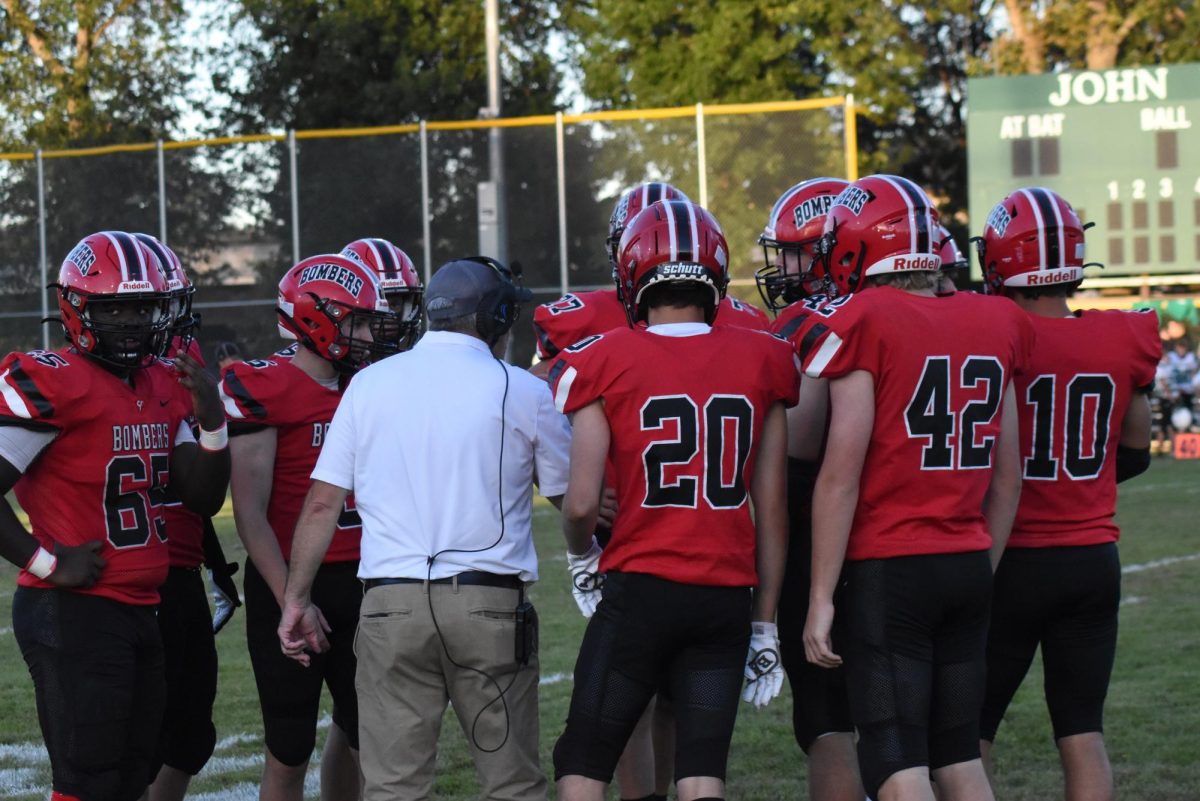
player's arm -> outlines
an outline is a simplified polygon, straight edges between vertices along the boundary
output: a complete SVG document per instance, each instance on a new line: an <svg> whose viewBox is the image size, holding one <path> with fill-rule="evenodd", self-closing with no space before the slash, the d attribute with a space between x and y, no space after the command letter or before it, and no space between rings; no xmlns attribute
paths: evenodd
<svg viewBox="0 0 1200 801"><path fill-rule="evenodd" d="M830 381L830 403L831 415L829 442L815 486L813 502L813 548L809 611L804 634L806 657L811 662L828 668L841 664L841 658L832 651L830 633L834 614L833 597L844 561L848 541L858 501L860 477L873 427L875 414L874 378L871 374L860 369Z"/></svg>
<svg viewBox="0 0 1200 801"><path fill-rule="evenodd" d="M1019 424L1015 389L1011 381L1005 393L1001 422L1001 429L994 446L993 455L993 467L989 487L984 499L983 513L992 542L989 552L992 568L996 569L1008 540L1018 507L1022 481L1020 461Z"/></svg>
<svg viewBox="0 0 1200 801"><path fill-rule="evenodd" d="M1116 479L1119 483L1141 474L1149 467L1150 461L1149 449L1152 426L1152 418L1148 389L1134 392L1122 420L1116 459Z"/></svg>
<svg viewBox="0 0 1200 801"><path fill-rule="evenodd" d="M181 385L191 392L193 409L201 430L200 445L185 443L172 448L171 465L171 482L181 501L187 508L204 517L215 515L223 507L230 477L230 457L224 412L217 389L216 380L198 361L185 353L179 353L176 358L175 363Z"/></svg>
<svg viewBox="0 0 1200 801"><path fill-rule="evenodd" d="M591 548L604 482L605 462L610 440L610 428L601 401L597 400L574 412L571 441L568 485L562 502L562 524L568 550L572 554L584 554Z"/></svg>
<svg viewBox="0 0 1200 801"><path fill-rule="evenodd" d="M98 554L104 543L98 540L78 546L56 546L53 554L47 553L18 519L7 497L21 476L21 471L5 458L0 455L0 543L0 555L20 569L27 570L59 587L90 587L95 583L107 562Z"/></svg>
<svg viewBox="0 0 1200 801"><path fill-rule="evenodd" d="M786 487L786 455L788 436L788 425L784 404L777 402L771 406L765 421L750 489L756 533L756 567L758 578L758 586L754 594L752 621L773 622L787 559L788 529Z"/></svg>
<svg viewBox="0 0 1200 801"><path fill-rule="evenodd" d="M825 425L829 402L828 380L804 376L800 383L798 404L786 410L788 439L787 454L791 458L815 463L819 459L825 435Z"/></svg>
<svg viewBox="0 0 1200 801"><path fill-rule="evenodd" d="M273 476L277 445L277 429L270 427L232 437L230 444L232 463L231 493L236 528L251 560L282 608L287 574L287 566L277 539L267 517L267 512L273 485Z"/></svg>
<svg viewBox="0 0 1200 801"><path fill-rule="evenodd" d="M310 663L306 651L322 652L328 650L329 644L326 635L331 629L318 608L311 603L311 587L335 533L338 519L348 494L348 490L320 480L313 480L305 499L299 519L295 528L278 633L284 653L305 665Z"/></svg>

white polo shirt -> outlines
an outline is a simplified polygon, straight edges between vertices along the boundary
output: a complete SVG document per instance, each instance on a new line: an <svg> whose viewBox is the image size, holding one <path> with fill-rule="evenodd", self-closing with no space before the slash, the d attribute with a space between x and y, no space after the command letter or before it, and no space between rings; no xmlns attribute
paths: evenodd
<svg viewBox="0 0 1200 801"><path fill-rule="evenodd" d="M528 372L496 360L482 340L458 333L430 331L412 349L364 369L350 383L333 419L311 478L353 491L363 525L359 578L426 578L429 558L445 549L480 550L476 553L444 552L433 563L432 578L444 578L470 569L520 577L528 582L537 579L537 560L532 537L532 494L535 475L542 496L562 495L567 487L570 429L567 419L555 409L548 384ZM501 412L507 373L508 391ZM503 476L500 450L503 429Z"/></svg>

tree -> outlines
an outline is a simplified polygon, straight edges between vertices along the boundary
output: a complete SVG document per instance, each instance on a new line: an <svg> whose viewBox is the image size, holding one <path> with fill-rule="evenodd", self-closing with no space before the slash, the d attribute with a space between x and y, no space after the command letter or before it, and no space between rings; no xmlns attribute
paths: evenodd
<svg viewBox="0 0 1200 801"><path fill-rule="evenodd" d="M188 71L188 49L181 44L182 3L177 0L39 0L0 0L0 41L4 54L0 59L0 151L57 150L102 145L151 142L168 136L180 118ZM58 261L80 237L95 230L118 229L159 232L156 153L151 151L80 158L46 158L45 171L48 252L52 277ZM181 249L184 260L210 246L224 224L220 211L228 207L231 192L219 172L187 152L171 158L166 177L172 200L172 238L192 245ZM27 294L12 299L20 308L38 307L37 186L33 163L12 161L0 175L0 207L6 211L0 226L0 250L9 261L5 271L25 279L14 286Z"/></svg>

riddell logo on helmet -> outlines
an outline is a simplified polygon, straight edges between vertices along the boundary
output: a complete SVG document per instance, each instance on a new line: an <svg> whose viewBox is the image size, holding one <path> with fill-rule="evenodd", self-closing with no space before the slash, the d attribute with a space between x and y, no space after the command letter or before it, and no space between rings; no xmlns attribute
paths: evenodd
<svg viewBox="0 0 1200 801"><path fill-rule="evenodd" d="M794 209L794 224L796 228L800 228L813 219L825 216L834 201L834 197L830 195L822 195L806 200Z"/></svg>
<svg viewBox="0 0 1200 801"><path fill-rule="evenodd" d="M892 269L895 271L919 271L938 270L941 266L941 261L940 256L926 255L919 255L914 257L897 257L893 260Z"/></svg>
<svg viewBox="0 0 1200 801"><path fill-rule="evenodd" d="M302 270L299 282L300 287L312 281L331 281L343 287L352 295L357 298L363 289L364 281L352 271L339 265L328 263L322 263L309 266Z"/></svg>
<svg viewBox="0 0 1200 801"><path fill-rule="evenodd" d="M831 206L842 206L848 208L856 217L860 214L865 204L870 198L870 194L866 191L858 187L852 186L848 186L832 201Z"/></svg>
<svg viewBox="0 0 1200 801"><path fill-rule="evenodd" d="M96 258L95 254L91 247L85 242L80 242L68 255L67 260L75 264L82 275L87 275Z"/></svg>
<svg viewBox="0 0 1200 801"><path fill-rule="evenodd" d="M1066 268L1029 273L1027 279L1027 286L1040 286L1061 283L1076 280L1075 271L1073 268Z"/></svg>
<svg viewBox="0 0 1200 801"><path fill-rule="evenodd" d="M155 288L149 281L127 281L119 284L117 289L118 293L123 292L134 292L151 291Z"/></svg>

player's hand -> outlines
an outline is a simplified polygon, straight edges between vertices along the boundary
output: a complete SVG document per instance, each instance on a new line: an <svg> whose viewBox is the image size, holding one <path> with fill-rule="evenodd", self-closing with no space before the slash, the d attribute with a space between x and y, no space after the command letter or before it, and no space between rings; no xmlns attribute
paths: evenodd
<svg viewBox="0 0 1200 801"><path fill-rule="evenodd" d="M282 610L281 621L277 630L282 652L287 656L307 667L310 663L310 652L321 653L330 648L326 634L332 630L318 607L310 602L305 604L287 602Z"/></svg>
<svg viewBox="0 0 1200 801"><path fill-rule="evenodd" d="M191 392L194 413L201 428L208 431L216 431L226 420L217 388L217 380L196 360L183 351L176 355L174 361L179 383Z"/></svg>
<svg viewBox="0 0 1200 801"><path fill-rule="evenodd" d="M586 554L578 555L567 553L568 568L572 578L572 595L579 609L585 618L589 618L594 614L601 598L601 592L605 576L599 572L599 563L602 550L594 538Z"/></svg>
<svg viewBox="0 0 1200 801"><path fill-rule="evenodd" d="M597 521L597 525L610 529L612 528L618 509L616 490L606 486L602 491L598 513Z"/></svg>
<svg viewBox="0 0 1200 801"><path fill-rule="evenodd" d="M56 545L54 552L57 562L55 568L45 580L57 587L70 588L80 587L89 588L95 584L108 562L98 554L105 544L98 540L75 546Z"/></svg>
<svg viewBox="0 0 1200 801"><path fill-rule="evenodd" d="M780 659L780 649L776 624L759 620L752 623L752 630L746 667L744 673L746 685L742 693L742 700L752 703L758 708L764 707L781 692L784 674Z"/></svg>
<svg viewBox="0 0 1200 801"><path fill-rule="evenodd" d="M811 602L803 635L806 657L809 662L825 668L834 668L842 665L842 658L832 651L831 631L834 614L834 605L830 600L820 602Z"/></svg>
<svg viewBox="0 0 1200 801"><path fill-rule="evenodd" d="M213 631L214 635L220 632L229 621L237 607L241 606L241 600L235 583L231 577L238 569L238 563L227 563L224 568L208 568L208 573L215 610L213 617Z"/></svg>

